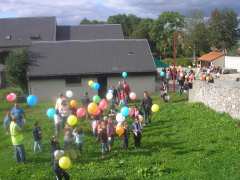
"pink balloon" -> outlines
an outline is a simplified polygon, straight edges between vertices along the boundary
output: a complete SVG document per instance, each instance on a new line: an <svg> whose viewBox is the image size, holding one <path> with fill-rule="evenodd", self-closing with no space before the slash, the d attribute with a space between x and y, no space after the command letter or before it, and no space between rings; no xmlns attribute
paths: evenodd
<svg viewBox="0 0 240 180"><path fill-rule="evenodd" d="M81 108L77 109L77 117L81 118L85 116L86 114L86 110L84 108Z"/></svg>
<svg viewBox="0 0 240 180"><path fill-rule="evenodd" d="M12 102L15 101L16 97L16 94L12 93L11 93L7 95L6 98L8 102Z"/></svg>
<svg viewBox="0 0 240 180"><path fill-rule="evenodd" d="M136 100L137 96L136 97L136 93L132 92L129 94L130 99L132 100Z"/></svg>
<svg viewBox="0 0 240 180"><path fill-rule="evenodd" d="M99 108L102 110L103 110L107 109L108 105L108 104L107 100L103 99L102 99L99 104Z"/></svg>

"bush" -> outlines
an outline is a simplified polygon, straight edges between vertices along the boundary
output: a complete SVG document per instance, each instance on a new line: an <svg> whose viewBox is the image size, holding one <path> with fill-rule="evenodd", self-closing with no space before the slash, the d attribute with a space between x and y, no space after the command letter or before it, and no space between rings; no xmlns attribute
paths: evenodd
<svg viewBox="0 0 240 180"><path fill-rule="evenodd" d="M177 66L182 65L180 66L186 67L190 65L192 65L192 63L191 58L177 58L176 60L176 64ZM173 63L173 59L171 58L165 58L163 62L167 64L172 65Z"/></svg>
<svg viewBox="0 0 240 180"><path fill-rule="evenodd" d="M7 57L5 62L6 68L6 78L8 86L15 87L19 87L25 92L27 92L27 71L29 63L28 62L28 55L27 50L23 49L16 49L10 52L10 53Z"/></svg>

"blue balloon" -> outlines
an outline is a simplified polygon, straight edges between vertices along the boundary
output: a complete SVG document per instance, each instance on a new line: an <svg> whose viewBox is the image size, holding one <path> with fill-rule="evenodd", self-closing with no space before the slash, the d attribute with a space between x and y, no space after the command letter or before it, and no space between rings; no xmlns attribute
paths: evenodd
<svg viewBox="0 0 240 180"><path fill-rule="evenodd" d="M27 98L27 104L31 107L35 106L38 102L38 100L37 96L33 95L29 95Z"/></svg>
<svg viewBox="0 0 240 180"><path fill-rule="evenodd" d="M164 77L165 76L165 72L163 71L161 71L160 74L161 77Z"/></svg>
<svg viewBox="0 0 240 180"><path fill-rule="evenodd" d="M122 107L121 110L121 114L125 117L127 117L129 114L129 108L125 106L126 107Z"/></svg>
<svg viewBox="0 0 240 180"><path fill-rule="evenodd" d="M56 114L56 110L53 108L49 108L46 113L49 119L54 119L54 115Z"/></svg>
<svg viewBox="0 0 240 180"><path fill-rule="evenodd" d="M127 78L128 75L127 72L122 72L122 76L123 78Z"/></svg>
<svg viewBox="0 0 240 180"><path fill-rule="evenodd" d="M100 84L98 82L94 82L92 86L93 89L96 90L96 91L100 89Z"/></svg>

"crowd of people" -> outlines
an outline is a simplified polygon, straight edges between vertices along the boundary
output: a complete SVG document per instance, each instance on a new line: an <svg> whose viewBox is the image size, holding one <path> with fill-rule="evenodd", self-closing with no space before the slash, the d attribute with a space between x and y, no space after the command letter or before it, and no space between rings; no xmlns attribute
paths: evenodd
<svg viewBox="0 0 240 180"><path fill-rule="evenodd" d="M130 95L130 87L126 80L122 80L116 87L111 87L108 91L112 93L113 97L109 101L108 109L102 110L97 114L86 113L85 118L89 123L92 133L92 137L96 139L99 143L100 148L101 158L105 158L106 154L112 151L116 139L121 140L123 149L128 149L131 135L132 134L135 149L141 147L141 140L143 133L143 128L151 122L151 114L152 100L147 91L145 91L141 103L137 105L127 106L131 100ZM84 153L85 134L80 124L73 126L68 123L69 116L77 114L77 108L70 105L70 99L61 93L56 101L53 125L54 123L54 131L50 141L51 151L51 161L53 169L57 179L69 179L69 175L66 170L60 167L58 163L59 157L56 157L56 152L61 150L66 153L74 149L76 151L80 154ZM7 111L3 123L7 135L10 134L17 162L22 163L26 163L26 155L24 145L24 137L25 125L26 123L24 111L16 102L14 106L8 113ZM33 145L33 153L40 153L43 151L42 142L42 134L44 133L40 126L39 122L35 122L32 129ZM116 117L118 113L117 112L124 106L129 107L129 119L119 121ZM81 100L82 107L83 107L87 110L89 104L91 101L87 91ZM62 135L63 133L63 146L60 145Z"/></svg>

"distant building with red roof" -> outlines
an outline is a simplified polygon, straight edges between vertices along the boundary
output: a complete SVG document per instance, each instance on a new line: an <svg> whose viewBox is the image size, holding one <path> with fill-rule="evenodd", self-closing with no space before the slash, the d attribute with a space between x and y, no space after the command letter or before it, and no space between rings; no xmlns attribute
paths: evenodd
<svg viewBox="0 0 240 180"><path fill-rule="evenodd" d="M221 52L213 51L212 52L205 54L198 58L198 62L202 65L200 66L207 66L212 65L224 67L225 61L224 63L225 58L225 54Z"/></svg>

